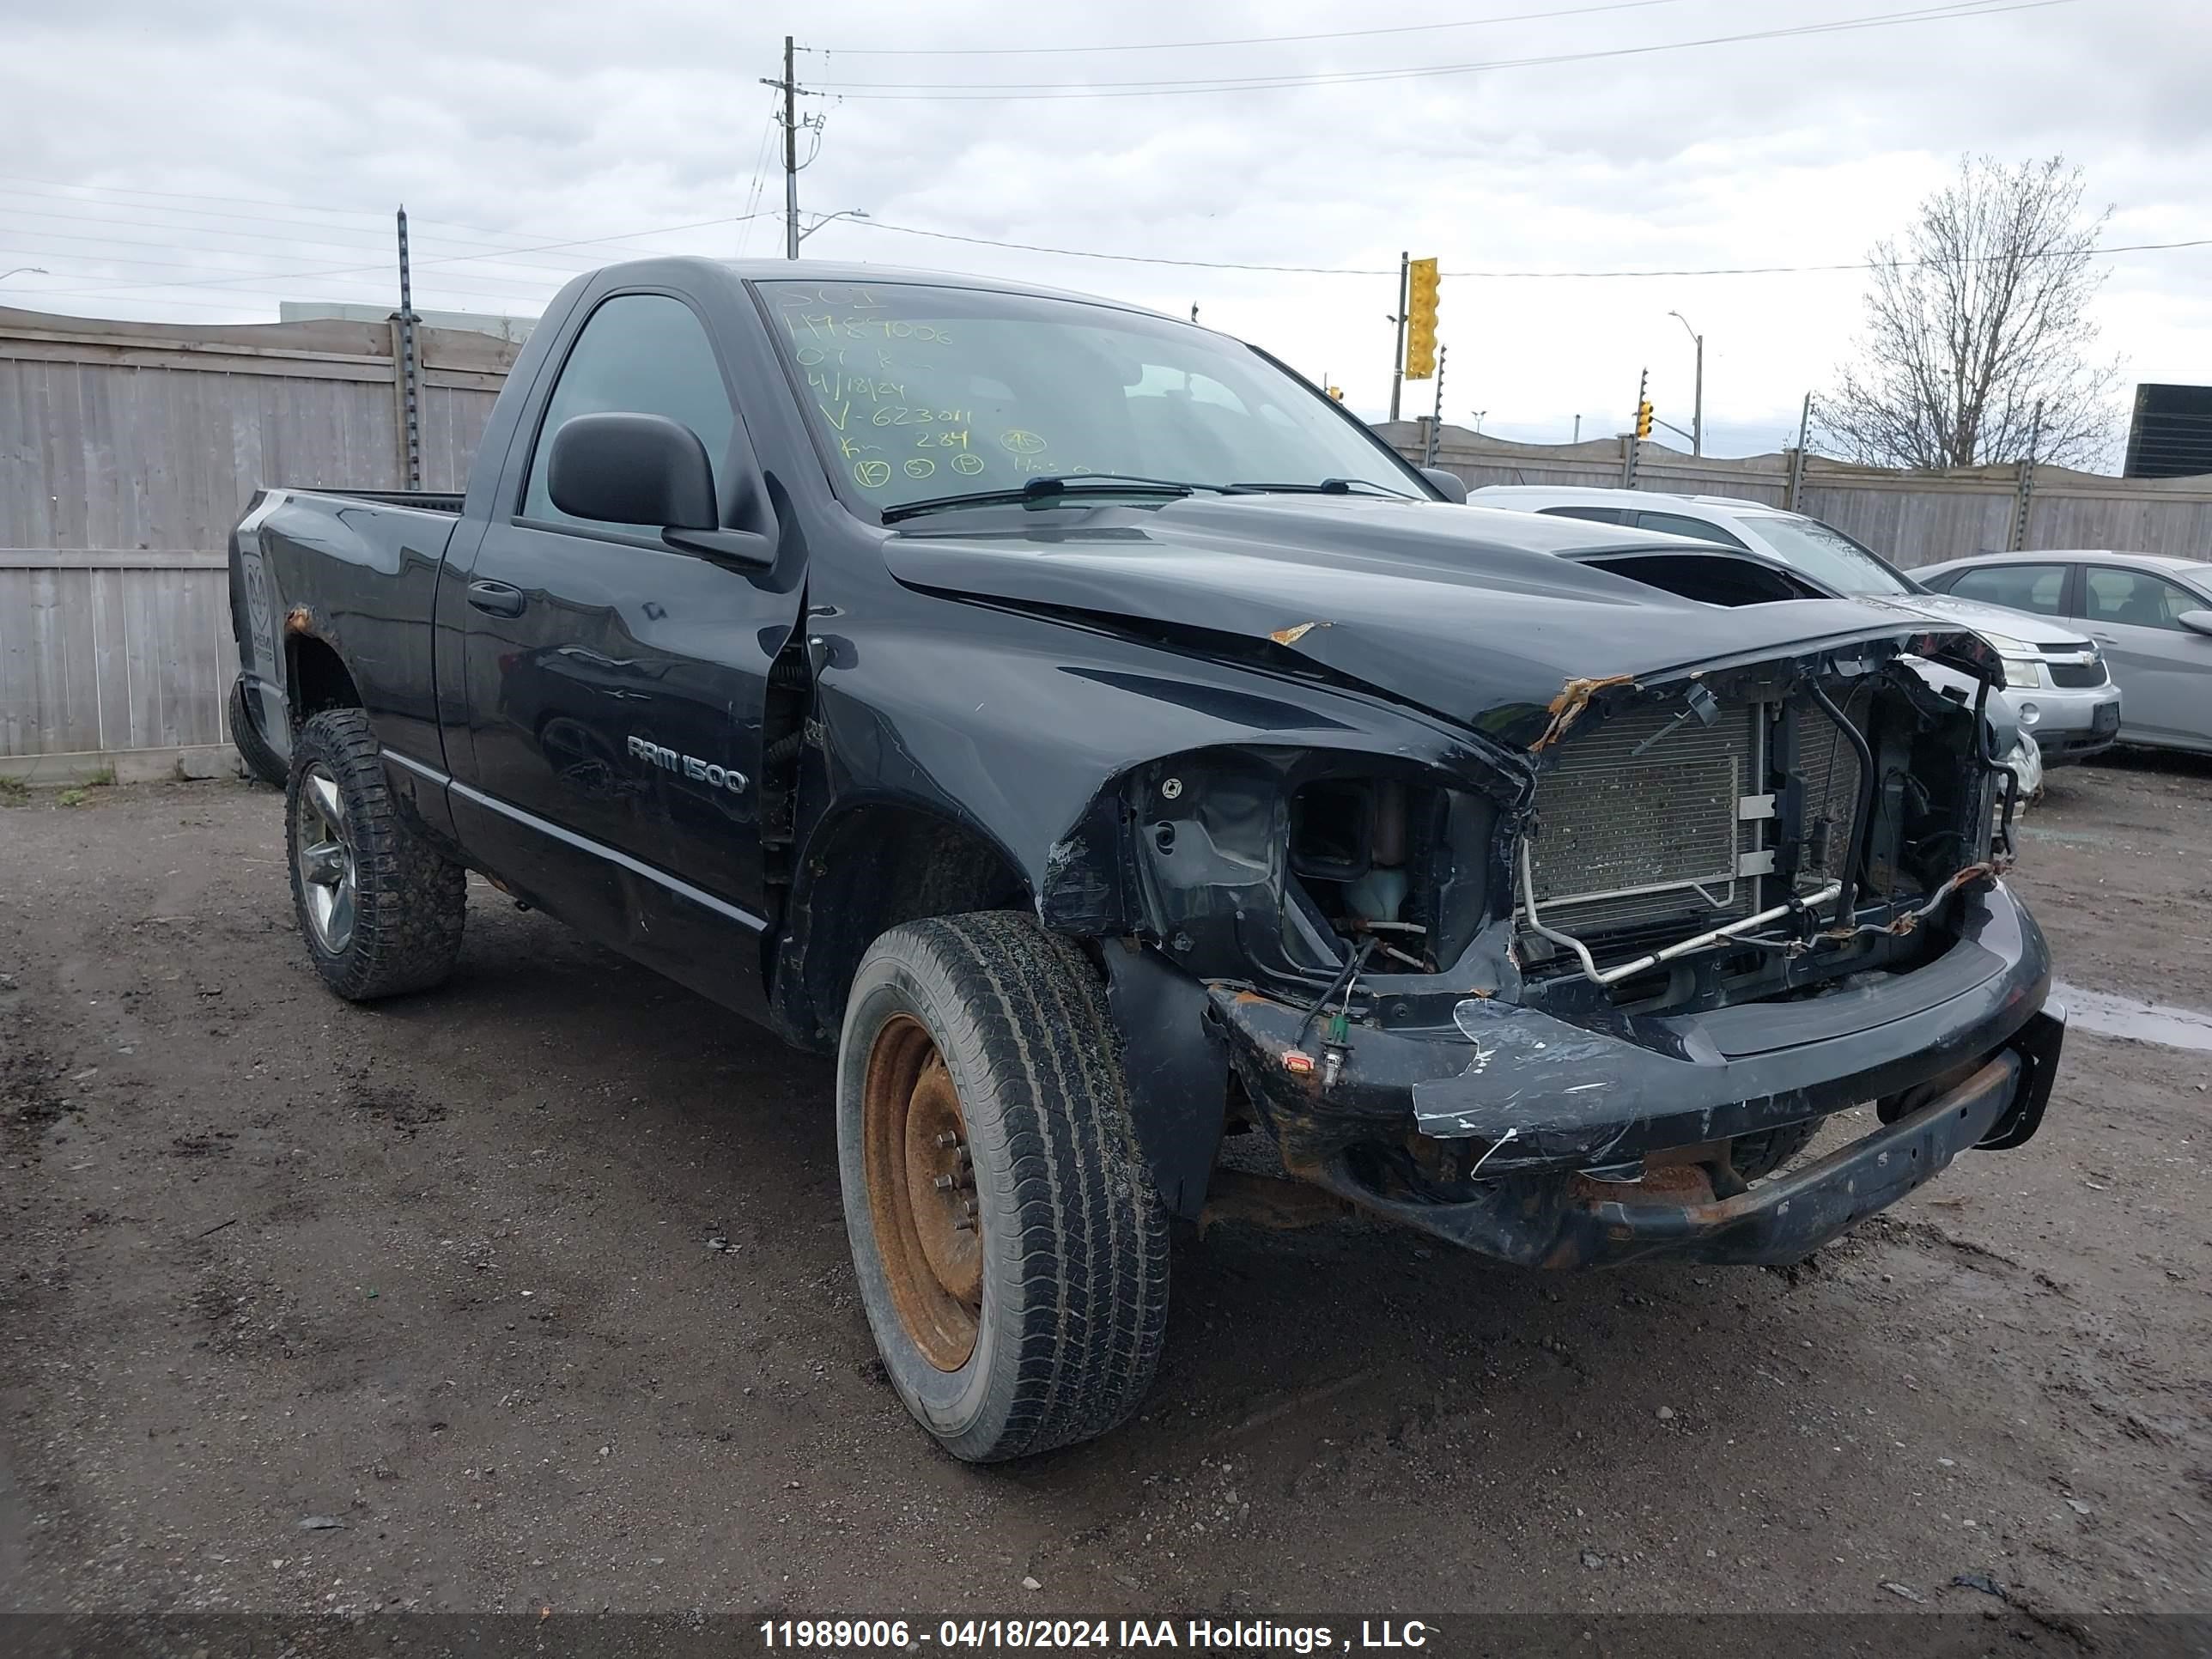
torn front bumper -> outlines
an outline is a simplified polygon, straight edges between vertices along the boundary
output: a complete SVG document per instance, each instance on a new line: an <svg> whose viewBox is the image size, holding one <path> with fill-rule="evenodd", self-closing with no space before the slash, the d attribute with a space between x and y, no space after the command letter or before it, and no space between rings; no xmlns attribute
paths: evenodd
<svg viewBox="0 0 2212 1659"><path fill-rule="evenodd" d="M1447 1031L1354 1025L1334 1077L1285 1070L1284 1054L1298 1048L1304 1013L1248 992L1212 994L1239 1074L1282 1148L1287 1168L1371 1209L1495 1257L1530 1265L1578 1266L1661 1255L1711 1261L1793 1261L1931 1176L1966 1147L2015 1146L2033 1133L2049 1095L2063 1030L2063 1011L2042 1011L2050 981L2047 948L2031 918L2001 884L1961 896L1960 936L1945 954L1915 972L1844 980L1808 998L1737 1006L1701 1015L1619 1018L1613 1030L1597 1031L1509 1003L1468 998ZM1938 1094L1864 1139L1804 1169L1728 1197L1680 1180L1684 1152L1934 1086ZM1360 1148L1458 1142L1484 1149L1464 1202L1376 1181Z"/></svg>

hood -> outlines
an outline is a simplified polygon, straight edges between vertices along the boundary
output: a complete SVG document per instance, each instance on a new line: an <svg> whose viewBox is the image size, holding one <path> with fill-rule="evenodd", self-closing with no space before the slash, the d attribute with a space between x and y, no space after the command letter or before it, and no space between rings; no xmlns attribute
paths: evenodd
<svg viewBox="0 0 2212 1659"><path fill-rule="evenodd" d="M2053 618L1947 594L1917 592L1867 600L1922 617L1981 632L2000 634L2034 647L2070 645L2087 651L2091 644L2083 629L2066 620Z"/></svg>
<svg viewBox="0 0 2212 1659"><path fill-rule="evenodd" d="M1525 746L1547 728L1550 704L1576 686L1793 656L1857 641L1887 639L1923 657L1987 658L1986 647L1952 629L1933 636L1918 616L1847 599L1796 600L1728 609L1683 599L1558 554L1670 544L1674 540L1572 520L1477 507L1305 495L1188 498L1157 508L1114 507L968 514L961 526L920 525L887 538L884 556L896 578L917 589L1044 611L1108 620L1188 648L1279 655L1284 666L1321 670Z"/></svg>

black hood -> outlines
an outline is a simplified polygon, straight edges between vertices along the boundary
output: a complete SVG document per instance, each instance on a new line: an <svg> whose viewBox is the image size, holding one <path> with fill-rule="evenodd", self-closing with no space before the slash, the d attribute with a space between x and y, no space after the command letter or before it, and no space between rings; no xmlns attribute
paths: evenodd
<svg viewBox="0 0 2212 1659"><path fill-rule="evenodd" d="M888 540L884 556L896 578L918 588L1027 608L1106 619L1186 642L1210 635L1295 654L1285 664L1316 667L1524 745L1545 729L1553 702L1579 684L1664 679L1681 671L1792 656L1856 641L1887 640L1923 655L1986 655L1971 641L1850 599L1806 599L1728 608L1688 600L1560 555L1680 544L1571 520L1451 505L1287 495L1181 499L1160 508L995 509L965 516L960 527L918 526Z"/></svg>

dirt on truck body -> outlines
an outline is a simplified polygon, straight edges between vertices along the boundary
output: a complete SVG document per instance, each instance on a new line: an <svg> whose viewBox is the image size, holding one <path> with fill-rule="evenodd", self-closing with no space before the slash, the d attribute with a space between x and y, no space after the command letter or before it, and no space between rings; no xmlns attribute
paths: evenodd
<svg viewBox="0 0 2212 1659"><path fill-rule="evenodd" d="M2011 814L2001 660L1978 636L1850 602L1765 590L1759 570L1612 526L1467 508L1456 479L1407 467L1337 405L1261 353L1188 324L1106 303L959 278L840 267L659 259L580 277L556 301L507 381L461 500L264 492L234 537L234 605L254 751L285 769L292 887L308 955L338 994L363 1001L434 986L460 949L466 871L812 1050L836 1054L840 1183L861 1297L893 1388L957 1455L1003 1459L1102 1432L1144 1398L1165 1324L1169 1223L1204 1214L1226 1137L1263 1133L1289 1177L1503 1261L1560 1267L1632 1260L1790 1262L1977 1148L2016 1146L2037 1130L2062 1041L2042 936L2002 878ZM1826 1119L1871 1101L1880 1127L1809 1165L1791 1164Z"/></svg>

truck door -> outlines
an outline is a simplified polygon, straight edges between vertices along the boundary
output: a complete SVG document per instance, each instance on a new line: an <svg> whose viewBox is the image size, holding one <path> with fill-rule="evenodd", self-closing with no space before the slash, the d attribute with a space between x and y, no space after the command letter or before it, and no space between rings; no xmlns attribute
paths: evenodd
<svg viewBox="0 0 2212 1659"><path fill-rule="evenodd" d="M665 546L656 526L622 526L570 519L550 502L545 474L554 433L575 415L613 411L657 413L690 426L719 464L729 451L739 399L707 325L689 301L666 292L626 292L599 300L569 345L533 427L519 435L520 485L496 503L466 585L463 651L475 779L453 789L457 818L503 879L555 914L726 1003L756 1004L764 906L757 786L768 667L798 619L799 590L775 591L767 574Z"/></svg>

